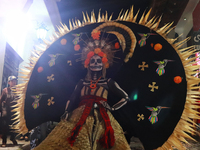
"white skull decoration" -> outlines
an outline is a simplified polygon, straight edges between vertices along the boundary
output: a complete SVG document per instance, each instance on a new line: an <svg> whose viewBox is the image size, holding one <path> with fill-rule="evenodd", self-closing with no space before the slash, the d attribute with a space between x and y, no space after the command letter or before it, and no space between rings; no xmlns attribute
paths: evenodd
<svg viewBox="0 0 200 150"><path fill-rule="evenodd" d="M91 71L101 71L103 68L102 58L100 56L96 55L92 56L90 60L89 67Z"/></svg>

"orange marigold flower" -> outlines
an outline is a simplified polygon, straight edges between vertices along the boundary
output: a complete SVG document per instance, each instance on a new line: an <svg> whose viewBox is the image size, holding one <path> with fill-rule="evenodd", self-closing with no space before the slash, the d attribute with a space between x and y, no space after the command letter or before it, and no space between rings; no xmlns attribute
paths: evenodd
<svg viewBox="0 0 200 150"><path fill-rule="evenodd" d="M105 57L102 58L102 63L106 64L104 63L108 62L108 59Z"/></svg>
<svg viewBox="0 0 200 150"><path fill-rule="evenodd" d="M88 60L89 59L93 56L94 56L94 52L92 51L90 51L87 55Z"/></svg>
<svg viewBox="0 0 200 150"><path fill-rule="evenodd" d="M85 67L89 65L90 59L87 58L84 63L86 64L84 65Z"/></svg>
<svg viewBox="0 0 200 150"><path fill-rule="evenodd" d="M95 54L97 54L102 51L101 50L100 48L96 48L94 51Z"/></svg>
<svg viewBox="0 0 200 150"><path fill-rule="evenodd" d="M94 39L99 40L101 32L97 30L93 30L91 34L91 35L94 40L96 40Z"/></svg>
<svg viewBox="0 0 200 150"><path fill-rule="evenodd" d="M101 52L100 52L97 54L101 57L104 57L105 55L105 53Z"/></svg>
<svg viewBox="0 0 200 150"><path fill-rule="evenodd" d="M115 49L119 49L120 47L119 42L116 42L115 45Z"/></svg>
<svg viewBox="0 0 200 150"><path fill-rule="evenodd" d="M79 51L80 47L79 43L78 45L77 43L74 47L75 52L76 51Z"/></svg>

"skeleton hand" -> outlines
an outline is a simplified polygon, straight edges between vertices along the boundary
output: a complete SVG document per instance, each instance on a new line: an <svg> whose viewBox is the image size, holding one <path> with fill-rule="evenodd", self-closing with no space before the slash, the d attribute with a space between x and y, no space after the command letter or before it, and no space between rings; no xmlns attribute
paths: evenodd
<svg viewBox="0 0 200 150"><path fill-rule="evenodd" d="M65 120L67 120L69 115L68 111L65 111L63 115L61 116L61 120L67 121Z"/></svg>
<svg viewBox="0 0 200 150"><path fill-rule="evenodd" d="M114 108L110 107L107 102L103 101L100 101L101 104L107 109L111 111L114 111Z"/></svg>

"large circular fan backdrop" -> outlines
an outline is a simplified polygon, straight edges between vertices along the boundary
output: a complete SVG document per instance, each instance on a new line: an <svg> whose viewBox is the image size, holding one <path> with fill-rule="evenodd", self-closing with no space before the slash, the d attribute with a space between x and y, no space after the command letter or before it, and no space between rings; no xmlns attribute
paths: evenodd
<svg viewBox="0 0 200 150"><path fill-rule="evenodd" d="M198 112L195 110L199 107L196 100L199 96L198 87L199 79L193 76L197 73L199 66L193 65L195 58L187 58L195 52L194 46L180 49L187 40L175 43L176 39L168 39L167 35L172 29L170 23L158 29L160 19L148 19L150 11L142 16L137 24L137 14L133 16L133 8L124 13L119 15L117 19L112 21L112 16L98 14L97 20L92 12L90 18L87 14L83 14L84 21L75 20L69 23L69 28L63 24L57 28L60 30L54 34L51 41L44 41L45 47L33 51L33 55L29 64L26 69L22 69L24 83L17 85L18 103L14 111L17 113L15 128L21 133L25 133L44 122L49 121L60 121L60 116L64 113L66 102L70 97L78 81L85 78L88 69L84 68L85 60L84 51L101 46L103 51L107 57L112 57L112 63L110 62L106 72L106 77L114 79L129 96L130 100L127 104L118 110L112 113L123 129L127 138L134 136L138 137L141 141L146 149L169 149L173 146L179 149L185 149L181 142L187 142L186 138L191 138L188 134L195 133L195 124L192 119L199 119ZM111 106L116 103L120 98L110 92L108 98L108 102ZM111 53L106 53L106 49L111 49ZM76 108L78 103L72 107Z"/></svg>

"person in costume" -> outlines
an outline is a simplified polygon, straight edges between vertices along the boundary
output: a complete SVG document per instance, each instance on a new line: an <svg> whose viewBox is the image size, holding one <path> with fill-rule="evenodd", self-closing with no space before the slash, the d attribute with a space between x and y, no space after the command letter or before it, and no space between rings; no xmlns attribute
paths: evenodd
<svg viewBox="0 0 200 150"><path fill-rule="evenodd" d="M150 12L143 13L142 17L138 20L137 15L134 15L133 7L120 15L117 19L112 21L110 16L99 13L97 20L93 11L90 16L83 14L83 22L78 20L69 22L69 28L64 24L58 28L59 32L56 32L51 42L44 41L46 46L34 51L27 69L23 69L25 83L21 84L17 86L17 92L19 96L15 111L17 115L15 129L18 129L19 133L26 133L42 123L48 121L59 121L61 116L62 120L42 143L35 148L39 150L47 149L50 150L59 149L63 150L76 149L97 149L126 150L130 148L124 136L124 134L130 138L133 136L138 137L142 143L145 150L155 150L176 148L182 150L186 149L182 142L187 143L188 133L192 134L194 130L191 124L193 119L200 119L198 112L193 109L199 107L196 103L196 99L199 94L198 89L199 80L194 75L199 66L192 66L193 62L193 58L188 58L195 50L191 47L180 49L187 40L185 40L175 43L176 39L168 39L167 34L174 28L171 28L172 23L159 28L159 24L161 20L156 17L149 19ZM146 34L150 33L155 34L149 36L141 47L138 42L141 38L140 33ZM171 62L164 65L164 71L158 74L158 69L165 60L171 60ZM65 109L66 104L66 110L63 116L62 115ZM83 69L83 66L88 69Z"/></svg>
<svg viewBox="0 0 200 150"><path fill-rule="evenodd" d="M66 110L62 117L62 121L56 127L45 140L44 142L39 145L36 149L47 149L52 150L57 148L62 149L72 149L76 148L81 149L90 149L94 150L98 149L123 149L127 150L131 148L130 147L125 138L124 133L121 127L109 111L113 111L117 110L126 104L129 99L128 94L114 81L111 78L107 79L106 76L106 70L109 66L109 61L112 61L113 55L108 55L111 50L111 46L106 46L105 40L95 40L92 42L87 43L94 46L86 47L84 48L88 50L83 51L83 55L82 57L86 56L84 63L84 67L88 69L88 71L85 79L81 79L77 85L73 93L70 98L67 102L66 106ZM121 97L121 100L111 107L109 105L107 102L108 90ZM56 139L52 137L62 129L62 135ZM79 104L78 108L74 109L78 103Z"/></svg>
<svg viewBox="0 0 200 150"><path fill-rule="evenodd" d="M2 139L2 147L6 147L7 139L7 137L9 133L9 126L11 123L11 105L14 103L10 103L15 99L13 94L11 90L16 84L17 82L17 78L14 76L9 76L8 79L8 83L9 87L4 88L1 95L0 100L0 105L2 109L1 117L1 121ZM12 141L14 145L17 145L17 141L15 139L15 135L12 131L11 133L10 140Z"/></svg>

